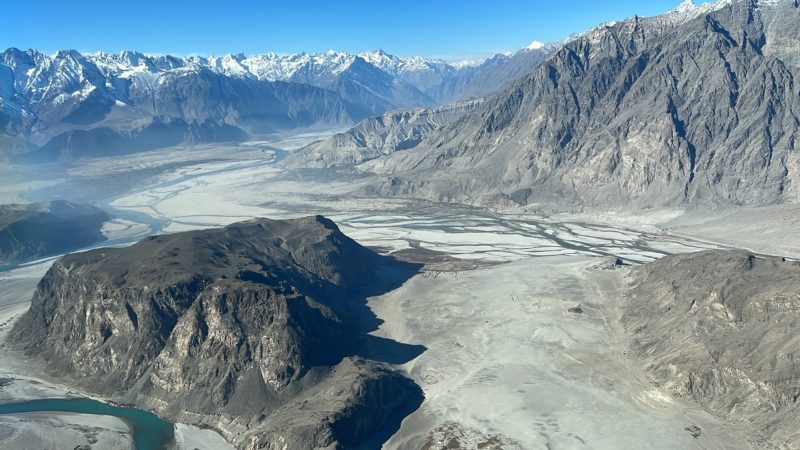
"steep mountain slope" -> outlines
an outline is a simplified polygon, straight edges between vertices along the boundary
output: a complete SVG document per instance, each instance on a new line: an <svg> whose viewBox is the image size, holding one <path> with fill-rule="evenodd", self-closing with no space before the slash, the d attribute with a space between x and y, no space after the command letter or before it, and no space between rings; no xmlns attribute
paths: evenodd
<svg viewBox="0 0 800 450"><path fill-rule="evenodd" d="M399 282L378 275L392 272L396 278L409 277L415 268L383 258L344 236L330 220L318 216L284 221L261 219L216 229L150 237L130 247L101 249L67 256L56 262L38 285L29 311L17 322L10 336L29 354L45 360L50 371L88 390L160 411L166 417L219 428L238 448L375 448L421 400L421 390L409 380L379 362L384 356L370 344L376 320L366 306L366 297ZM395 358L403 354L418 355L421 349L384 340L379 347Z"/></svg>
<svg viewBox="0 0 800 450"><path fill-rule="evenodd" d="M630 333L632 354L642 359L654 382L677 397L691 398L716 415L745 426L754 434L751 444L766 448L795 448L798 441L798 386L800 375L796 362L800 340L796 332L800 308L800 264L775 258L760 258L743 251L707 251L697 253L671 256L631 269L628 294L622 305L622 322Z"/></svg>
<svg viewBox="0 0 800 450"><path fill-rule="evenodd" d="M418 87L426 94L441 104L481 97L496 93L506 88L519 78L531 72L551 53L558 48L559 44L551 44L526 48L511 54L497 54L477 65L469 65L457 67L445 65L433 66L428 70L407 70L399 74L398 78Z"/></svg>
<svg viewBox="0 0 800 450"><path fill-rule="evenodd" d="M338 133L325 140L312 144L289 156L285 162L290 167L323 168L347 168L402 150L418 147L426 138L475 108L483 101L482 97L498 90L535 69L558 46L537 43L510 56L497 55L478 66L465 69L458 76L454 76L444 83L437 81L434 96L438 98L474 98L435 108L394 111L366 119L344 133Z"/></svg>
<svg viewBox="0 0 800 450"><path fill-rule="evenodd" d="M483 203L549 203L588 206L654 206L690 203L717 204L761 204L796 200L799 168L797 141L800 125L800 87L795 81L798 75L800 6L795 0L725 0L712 5L692 6L690 1L667 15L651 18L633 18L620 23L604 25L570 41L531 74L428 139L423 147L367 163L364 169L386 174L386 180L370 192L385 195L411 195L443 200Z"/></svg>
<svg viewBox="0 0 800 450"><path fill-rule="evenodd" d="M62 201L55 201L47 203L16 205L0 205L0 265L33 258L55 255L105 240L105 236L101 232L102 225L109 219L106 213L94 207Z"/></svg>
<svg viewBox="0 0 800 450"><path fill-rule="evenodd" d="M387 53L382 50L371 52L363 52L358 55L369 63L377 67L396 78L399 82L413 86L432 100L437 105L451 101L451 89L459 89L462 84L461 80L465 77L470 77L474 71L479 70L477 65L458 65L450 64L444 61L418 57L398 57Z"/></svg>
<svg viewBox="0 0 800 450"><path fill-rule="evenodd" d="M8 107L0 97L0 162L14 155L28 151L31 147L24 137L24 130L23 117L16 111Z"/></svg>
<svg viewBox="0 0 800 450"><path fill-rule="evenodd" d="M323 168L334 168L351 167L372 159L418 146L428 135L451 123L480 104L480 100L472 100L438 108L407 110L390 112L383 115L366 119L347 131L309 145L289 155L283 162L290 167Z"/></svg>

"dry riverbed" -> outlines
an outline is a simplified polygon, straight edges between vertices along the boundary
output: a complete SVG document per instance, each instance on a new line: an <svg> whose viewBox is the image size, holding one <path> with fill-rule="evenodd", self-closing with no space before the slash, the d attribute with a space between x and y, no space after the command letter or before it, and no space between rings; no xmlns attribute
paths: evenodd
<svg viewBox="0 0 800 450"><path fill-rule="evenodd" d="M72 179L83 179L68 186L90 201L92 189L107 185L104 173L127 188L110 198L98 195L95 199L124 216L105 228L118 241L138 238L157 225L162 233L219 226L256 217L287 218L320 213L336 221L342 230L362 244L428 263L426 269L393 292L371 299L369 305L384 323L374 334L427 348L421 356L400 367L423 388L426 399L420 408L404 420L399 432L387 442L386 449L446 448L453 441L467 448L687 448L732 449L746 445L736 428L720 422L692 404L670 397L649 384L639 367L626 357L627 344L618 322L622 269L613 267L617 257L633 265L671 254L736 244L735 237L716 243L701 233L664 234L662 225L682 215L672 211L627 218L613 215L576 215L542 218L518 210L501 212L392 199L352 198L349 193L370 180L361 176L336 176L287 171L276 165L263 148L291 151L314 136L283 143L273 142L217 152L201 148L199 162L186 151L160 152L106 160L94 160L70 169ZM102 430L87 429L85 416L44 415L0 418L0 447L37 429L79 446L96 438L95 448L122 448L130 442L118 418L92 422ZM0 335L6 335L13 320L26 310L34 286L51 262L46 261L0 274ZM0 377L26 380L0 391L3 399L21 399L28 395L66 395L69 390L29 376L24 363L0 349ZM189 448L223 448L218 434L178 424L175 437ZM45 392L31 391L30 381ZM137 217L148 217L148 223L137 223Z"/></svg>

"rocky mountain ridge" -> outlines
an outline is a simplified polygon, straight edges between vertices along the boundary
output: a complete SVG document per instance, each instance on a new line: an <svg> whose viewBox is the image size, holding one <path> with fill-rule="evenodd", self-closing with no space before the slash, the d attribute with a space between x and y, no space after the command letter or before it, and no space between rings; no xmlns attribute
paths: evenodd
<svg viewBox="0 0 800 450"><path fill-rule="evenodd" d="M482 99L461 102L442 107L388 112L380 116L372 117L364 120L345 132L335 134L327 139L311 144L290 154L284 162L288 167L303 168L351 168L364 162L418 146L424 139L444 126L451 123L480 104Z"/></svg>
<svg viewBox="0 0 800 450"><path fill-rule="evenodd" d="M724 0L713 4L695 5L687 2L666 15L646 18L638 17L603 25L569 40L529 74L454 122L430 134L419 146L362 164L359 169L381 175L383 180L363 193L385 196L404 196L478 204L551 205L574 208L607 207L655 207L691 204L720 205L762 205L796 200L800 159L796 150L800 127L799 42L796 24L800 19L800 7L795 0Z"/></svg>

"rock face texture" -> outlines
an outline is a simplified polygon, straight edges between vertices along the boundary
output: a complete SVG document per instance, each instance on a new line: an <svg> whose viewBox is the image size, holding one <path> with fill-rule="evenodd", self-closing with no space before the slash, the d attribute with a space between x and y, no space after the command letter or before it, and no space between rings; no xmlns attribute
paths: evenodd
<svg viewBox="0 0 800 450"><path fill-rule="evenodd" d="M59 254L105 240L101 230L103 223L109 219L106 213L94 207L76 204L65 201L52 201L54 202L22 205L0 205L0 265L28 259Z"/></svg>
<svg viewBox="0 0 800 450"><path fill-rule="evenodd" d="M469 428L455 422L446 422L441 425L433 429L426 437L419 450L521 450L525 448L518 442L506 436L495 434L485 434L477 430Z"/></svg>
<svg viewBox="0 0 800 450"><path fill-rule="evenodd" d="M56 262L37 287L30 310L16 324L12 334L26 352L44 359L52 371L96 393L157 410L169 418L217 427L239 448L348 448L382 441L403 416L421 404L421 390L405 377L382 364L383 354L374 350L365 331L375 327L375 319L365 305L365 296L376 293L367 289L380 284L379 270L407 274L412 267L397 265L364 248L342 234L332 222L319 216L286 221L258 220L230 225L226 228L150 237L128 248L99 250L67 256ZM393 350L383 344L380 349L394 358L422 350L400 344Z"/></svg>
<svg viewBox="0 0 800 450"><path fill-rule="evenodd" d="M352 167L366 161L396 152L416 147L428 136L442 127L451 123L480 104L480 99L458 103L440 108L420 109L391 112L364 120L346 132L336 134L324 140L312 144L291 154L285 162L289 167L334 168Z"/></svg>
<svg viewBox="0 0 800 450"><path fill-rule="evenodd" d="M362 169L386 175L371 193L474 203L549 203L583 206L658 206L691 203L724 204L765 204L796 200L800 159L798 149L800 122L800 94L798 56L800 52L800 4L794 0L726 0L701 6L686 4L666 15L650 18L635 17L622 22L601 26L565 44L527 76L433 135L417 148L365 163Z"/></svg>
<svg viewBox="0 0 800 450"><path fill-rule="evenodd" d="M436 86L439 91L448 91L447 96L441 92L435 97L460 100L442 107L393 111L361 121L348 131L336 134L325 140L312 144L289 156L285 163L291 168L351 168L362 163L401 151L424 146L425 139L478 107L483 101L483 97L499 91L530 72L542 63L558 46L548 45L539 47L522 49L510 56L497 55L477 67L463 69L460 76L451 78L444 84L438 77Z"/></svg>
<svg viewBox="0 0 800 450"><path fill-rule="evenodd" d="M797 331L800 320L800 264L778 258L761 258L743 251L706 251L697 253L671 256L631 269L628 292L622 308L622 323L631 335L633 355L642 359L653 381L675 396L691 398L719 417L751 427L754 444L772 443L778 446L798 443L798 399L800 395L800 336Z"/></svg>

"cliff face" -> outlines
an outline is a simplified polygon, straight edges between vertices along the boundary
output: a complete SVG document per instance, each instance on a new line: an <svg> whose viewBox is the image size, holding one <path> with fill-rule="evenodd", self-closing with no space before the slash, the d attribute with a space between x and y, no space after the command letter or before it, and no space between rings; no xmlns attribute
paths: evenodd
<svg viewBox="0 0 800 450"><path fill-rule="evenodd" d="M558 203L585 206L659 206L692 203L717 204L766 204L797 200L798 167L797 139L800 132L800 96L797 40L800 8L795 0L769 1L734 0L687 8L654 18L635 18L598 28L565 44L532 72L479 107L431 135L422 146L367 163L363 169L387 176L374 190L375 194L425 197L436 200L470 202Z"/></svg>
<svg viewBox="0 0 800 450"><path fill-rule="evenodd" d="M391 263L344 236L332 222L319 216L287 221L256 220L222 228L148 238L129 248L99 250L67 256L56 262L37 287L30 310L15 325L13 335L27 353L45 358L52 370L90 390L154 409L172 418L224 428L228 438L241 447L253 443L278 448L311 448L367 442L421 401L420 389L401 375L383 366L368 347L369 312L363 304L366 288L377 283L376 270Z"/></svg>
<svg viewBox="0 0 800 450"><path fill-rule="evenodd" d="M653 380L675 396L691 398L715 414L728 420L741 423L757 431L754 440L758 442L768 439L778 444L797 442L800 371L796 361L800 354L800 335L796 332L800 318L800 264L775 258L760 258L743 251L707 251L698 253L671 256L631 269L628 295L623 303L622 322L631 335L633 354L643 360Z"/></svg>
<svg viewBox="0 0 800 450"><path fill-rule="evenodd" d="M21 205L0 205L0 264L58 254L105 240L101 230L103 224L110 218L100 209L85 205L80 205L64 201L54 201L48 203Z"/></svg>

